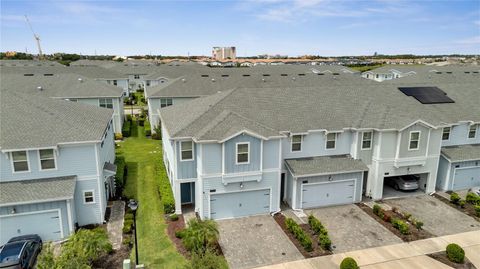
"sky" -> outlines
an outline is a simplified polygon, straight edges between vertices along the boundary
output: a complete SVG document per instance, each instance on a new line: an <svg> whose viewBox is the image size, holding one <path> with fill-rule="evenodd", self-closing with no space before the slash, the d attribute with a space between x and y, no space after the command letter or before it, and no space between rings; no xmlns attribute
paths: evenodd
<svg viewBox="0 0 480 269"><path fill-rule="evenodd" d="M103 0L92 1L42 0L0 0L1 20L1 51L18 51L36 53L37 49L33 36L25 21L24 15L28 15L35 32L39 35L44 53L62 52L95 55L107 54L112 55L210 55L212 46L237 46L237 56L253 56L261 54L277 54L293 56L308 55L338 56L343 55L404 54L480 54L480 0L283 0L205 1L197 0L165 1L161 0L139 1L117 1Z"/></svg>

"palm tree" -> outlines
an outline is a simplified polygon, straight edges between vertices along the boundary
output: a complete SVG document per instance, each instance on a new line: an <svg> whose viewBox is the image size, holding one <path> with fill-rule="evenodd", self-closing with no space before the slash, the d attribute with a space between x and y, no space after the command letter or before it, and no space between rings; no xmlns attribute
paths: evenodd
<svg viewBox="0 0 480 269"><path fill-rule="evenodd" d="M218 239L219 231L218 233L217 225L213 220L207 220L203 221L201 220L193 219L188 222L188 228L186 228L182 239L183 243L188 250L197 253L205 253L207 249L214 247Z"/></svg>

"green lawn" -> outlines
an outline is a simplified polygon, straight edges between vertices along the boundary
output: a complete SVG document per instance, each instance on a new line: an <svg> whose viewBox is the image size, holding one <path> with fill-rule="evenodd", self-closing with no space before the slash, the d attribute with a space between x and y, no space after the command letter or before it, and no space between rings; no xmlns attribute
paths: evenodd
<svg viewBox="0 0 480 269"><path fill-rule="evenodd" d="M158 193L160 176L165 176L164 167L162 157L162 148L161 141L149 139L145 138L143 126L137 128L135 124L132 129L132 137L126 138L117 149L117 154L124 156L128 167L128 175L124 193L128 197L134 197L139 203L139 210L137 213L139 263L144 263L147 268L182 268L187 262L185 258L177 252L175 247L166 233L166 224L163 217L164 216L163 205ZM133 251L131 257L133 263L135 255Z"/></svg>

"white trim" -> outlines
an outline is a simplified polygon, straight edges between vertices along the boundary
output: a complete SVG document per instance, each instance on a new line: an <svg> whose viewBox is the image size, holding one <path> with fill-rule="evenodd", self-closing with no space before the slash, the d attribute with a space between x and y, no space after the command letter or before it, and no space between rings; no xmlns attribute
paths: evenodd
<svg viewBox="0 0 480 269"><path fill-rule="evenodd" d="M278 169L281 170L282 168L282 139L279 139L279 157L278 155L279 159L279 165Z"/></svg>
<svg viewBox="0 0 480 269"><path fill-rule="evenodd" d="M226 174L225 173L225 143L222 143L222 175Z"/></svg>
<svg viewBox="0 0 480 269"><path fill-rule="evenodd" d="M261 142L260 149L260 169L258 170L262 171L263 169L263 146L264 140L259 141Z"/></svg>
<svg viewBox="0 0 480 269"><path fill-rule="evenodd" d="M39 171L53 171L58 170L56 154L56 150L55 149L51 149L53 154L54 163L55 167L53 168L47 169L43 169L41 163L40 149L38 150L37 151L38 161ZM41 149L44 150L49 150L47 149Z"/></svg>
<svg viewBox="0 0 480 269"><path fill-rule="evenodd" d="M74 231L73 221L71 211L71 204L70 200L66 200L67 214L67 220L69 228L70 233L73 233Z"/></svg>
<svg viewBox="0 0 480 269"><path fill-rule="evenodd" d="M29 173L31 172L31 168L29 155L29 151L25 150L20 150L18 151L14 151L10 152L10 158L11 168L12 174L18 174ZM16 152L21 152L23 151L25 152L27 164L28 170L22 171L15 171L13 157L13 153ZM18 162L20 162L19 160Z"/></svg>
<svg viewBox="0 0 480 269"><path fill-rule="evenodd" d="M304 135L306 134L292 134L290 137L290 152L293 153L299 153L303 151L303 147ZM295 136L300 136L301 140L300 138L300 150L296 151L293 151L293 137ZM294 142L297 144L298 144L298 142Z"/></svg>
<svg viewBox="0 0 480 269"><path fill-rule="evenodd" d="M59 208L55 209L50 209L46 210L34 211L29 212L19 213L4 215L0 215L0 218L14 217L19 216L24 216L28 215L41 214L49 212L57 212L59 220L60 231L61 233L61 238L64 238L63 224L61 210L62 209Z"/></svg>
<svg viewBox="0 0 480 269"><path fill-rule="evenodd" d="M83 200L83 204L85 205L96 204L95 194L95 190L83 190L82 192ZM92 202L86 202L86 197L88 197L84 194L87 192L92 192L92 196L93 200Z"/></svg>
<svg viewBox="0 0 480 269"><path fill-rule="evenodd" d="M241 134L247 134L251 136L260 139L267 140L269 139L265 137L255 133L246 129L244 129L228 137L218 141L218 143L223 143ZM212 141L214 141L213 139Z"/></svg>
<svg viewBox="0 0 480 269"><path fill-rule="evenodd" d="M298 179L299 179L307 177L321 176L330 175L338 175L342 174L357 173L368 171L369 171L368 169L366 170L362 170L344 171L331 172L323 173L319 173L309 174L294 176Z"/></svg>
<svg viewBox="0 0 480 269"><path fill-rule="evenodd" d="M326 131L325 136L325 150L334 150L336 149L338 134L339 133L335 132L328 133ZM334 143L334 147L332 148L328 148L327 146L328 142L330 142L333 140L328 140L328 135L330 134L334 134L335 136L334 141L333 139Z"/></svg>
<svg viewBox="0 0 480 269"><path fill-rule="evenodd" d="M451 190L455 189L454 188L455 181L456 177L456 171L459 170L464 170L478 168L476 169L480 168L480 166L470 166L466 167L457 167L459 168L453 167L453 175L452 179ZM451 164L451 166L453 165L455 164Z"/></svg>
<svg viewBox="0 0 480 269"><path fill-rule="evenodd" d="M421 132L422 131L410 131L409 134L408 151L415 151L420 149ZM410 147L412 140L412 134L414 133L418 133L417 147L416 148L412 148Z"/></svg>
<svg viewBox="0 0 480 269"><path fill-rule="evenodd" d="M399 157L400 152L401 140L403 132L398 132L397 135L396 150L395 155L395 159L398 159Z"/></svg>
<svg viewBox="0 0 480 269"><path fill-rule="evenodd" d="M373 131L365 131L363 132L362 133L361 150L370 150L372 149L373 139ZM364 137L364 133L365 135L366 133L370 133L371 134L370 137L370 146L367 148L363 148ZM358 136L358 131L357 133L357 138ZM358 141L358 138L357 139Z"/></svg>
<svg viewBox="0 0 480 269"><path fill-rule="evenodd" d="M103 178L101 178L100 168L99 153L98 144L95 144L95 158L97 165L97 182L99 194L99 202L100 212L99 219L99 223L103 223L104 220L102 199L101 194L102 196L102 190L103 180L104 182Z"/></svg>
<svg viewBox="0 0 480 269"><path fill-rule="evenodd" d="M355 201L357 189L357 179L355 178L351 179L348 179L336 180L324 182L304 183L300 183L300 199L301 207L299 208L303 209L303 191L304 185L308 186L315 185L319 185L335 183L342 182L350 181L354 181L354 189L353 187L354 192L351 203L354 203ZM327 204L325 205L322 206L328 206L335 205L337 204ZM308 208L323 207L321 206L316 206L314 207L310 207Z"/></svg>
<svg viewBox="0 0 480 269"><path fill-rule="evenodd" d="M208 205L208 211L209 219L213 219L211 215L211 202L212 196L224 194L230 194L235 193L248 192L265 190L269 190L269 212L272 212L272 188L270 187L266 188L259 188L244 190L239 190L224 192L216 192L210 193L212 192L208 191L208 197L207 197L209 202ZM247 215L250 216L259 215L265 213L259 213L261 214ZM223 218L226 219L231 219L229 218ZM215 219L218 220L222 220L220 219ZM236 217L231 217L234 218Z"/></svg>
<svg viewBox="0 0 480 269"><path fill-rule="evenodd" d="M50 199L36 200L21 202L16 202L10 203L0 204L1 207L10 206L23 205L41 203L54 202L58 201L62 201L67 200L75 198L73 196L71 197L62 197L54 198Z"/></svg>
<svg viewBox="0 0 480 269"><path fill-rule="evenodd" d="M429 152L430 140L431 133L431 129L428 129L427 143L426 146L425 153L425 157L428 157Z"/></svg>
<svg viewBox="0 0 480 269"><path fill-rule="evenodd" d="M190 161L194 161L195 157L194 156L194 142L190 140L186 140L188 141L179 141L180 147L179 145L180 153L180 161L183 162ZM183 155L182 152L183 154L182 143L185 142L190 142L191 144L191 149L192 155L191 159L183 159ZM186 149L185 151L187 151Z"/></svg>
<svg viewBox="0 0 480 269"><path fill-rule="evenodd" d="M250 164L250 142L237 142L235 148L235 153L236 151L235 158L235 164L238 165L243 165ZM246 144L247 146L247 162L238 162L238 146L240 145L244 145ZM242 153L240 154L244 154L246 153Z"/></svg>

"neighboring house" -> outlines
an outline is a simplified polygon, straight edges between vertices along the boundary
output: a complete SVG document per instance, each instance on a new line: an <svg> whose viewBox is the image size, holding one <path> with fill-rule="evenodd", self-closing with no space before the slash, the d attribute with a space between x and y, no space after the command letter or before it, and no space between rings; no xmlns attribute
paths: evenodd
<svg viewBox="0 0 480 269"><path fill-rule="evenodd" d="M443 127L468 125L475 126L477 133L480 120L480 101L478 91L479 78L471 76L462 78L463 83L451 83L435 78L431 81L402 84L385 84L363 83L361 78L350 75L332 76L328 78L317 74L324 80L316 80L316 86L294 86L285 84L271 87L226 89L210 95L159 109L163 141L164 161L176 202L176 213L181 213L183 204L193 204L196 211L202 219L220 219L275 212L280 210L281 202L285 202L294 209L301 209L359 202L363 195L376 200L386 197L384 186L389 177L412 174L418 176L421 192L434 193L440 172L437 176L441 153L448 159L449 153L442 145ZM419 87L426 86L432 87L432 83L445 93L430 97L442 99L424 99L414 93ZM464 142L472 144L478 143L478 134L475 138ZM473 180L464 187L478 185ZM408 91L403 88L412 85L414 90ZM469 127L469 134L473 137L473 128ZM478 168L478 162L470 165ZM468 170L473 174L479 170Z"/></svg>
<svg viewBox="0 0 480 269"><path fill-rule="evenodd" d="M1 77L2 81L0 88L5 89L13 90L31 95L32 97L37 96L44 96L57 99L67 99L73 102L86 103L94 106L107 108L113 110L113 128L115 133L121 133L124 120L123 97L123 90L118 87L101 82L75 74L26 74L20 75L1 72Z"/></svg>
<svg viewBox="0 0 480 269"><path fill-rule="evenodd" d="M108 199L114 195L114 177L116 170L114 163L115 155L112 110L51 98L40 95L32 95L15 89L9 90L1 89L0 138L0 245L5 244L11 237L33 233L39 234L44 241L64 239L70 235L80 226L103 223Z"/></svg>

